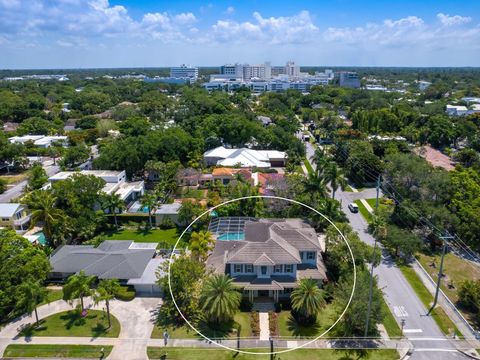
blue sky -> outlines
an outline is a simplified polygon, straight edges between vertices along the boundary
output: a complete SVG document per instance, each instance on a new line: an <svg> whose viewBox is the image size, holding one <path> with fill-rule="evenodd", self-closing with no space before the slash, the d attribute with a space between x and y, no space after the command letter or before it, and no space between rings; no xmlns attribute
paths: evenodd
<svg viewBox="0 0 480 360"><path fill-rule="evenodd" d="M281 64L290 59L302 65L377 66L480 66L480 1L421 0L386 1L332 0L260 1L256 0L232 1L98 0L0 0L0 68L116 67L169 66L185 63L202 66L214 66L229 62L261 63L268 60L275 64Z"/></svg>

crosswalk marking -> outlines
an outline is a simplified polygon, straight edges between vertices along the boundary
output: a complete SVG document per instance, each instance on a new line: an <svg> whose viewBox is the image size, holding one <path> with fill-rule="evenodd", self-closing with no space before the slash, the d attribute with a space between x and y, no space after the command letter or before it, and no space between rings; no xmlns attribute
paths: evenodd
<svg viewBox="0 0 480 360"><path fill-rule="evenodd" d="M394 306L394 312L397 317L408 317L408 313L405 309L404 306Z"/></svg>
<svg viewBox="0 0 480 360"><path fill-rule="evenodd" d="M421 329L405 329L404 328L403 333L421 333L424 331Z"/></svg>

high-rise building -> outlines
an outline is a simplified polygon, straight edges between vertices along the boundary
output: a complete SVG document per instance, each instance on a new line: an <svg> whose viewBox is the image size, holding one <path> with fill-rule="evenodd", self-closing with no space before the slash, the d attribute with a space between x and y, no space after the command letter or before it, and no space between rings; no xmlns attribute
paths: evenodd
<svg viewBox="0 0 480 360"><path fill-rule="evenodd" d="M299 77L300 75L300 67L297 65L292 61L288 61L286 64L285 69L285 74L289 76L290 77Z"/></svg>
<svg viewBox="0 0 480 360"><path fill-rule="evenodd" d="M173 78L188 78L194 81L196 81L198 77L198 67L186 66L188 65L183 64L179 67L172 67L170 70L170 77Z"/></svg>
<svg viewBox="0 0 480 360"><path fill-rule="evenodd" d="M360 88L361 84L360 83L360 79L357 73L355 72L351 72L343 71L338 73L339 85L340 87L355 88Z"/></svg>

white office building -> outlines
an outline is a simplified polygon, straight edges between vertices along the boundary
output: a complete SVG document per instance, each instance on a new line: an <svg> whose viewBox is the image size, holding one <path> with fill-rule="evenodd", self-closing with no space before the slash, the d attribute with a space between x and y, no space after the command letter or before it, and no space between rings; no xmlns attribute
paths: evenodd
<svg viewBox="0 0 480 360"><path fill-rule="evenodd" d="M198 67L186 66L188 65L182 64L181 66L177 67L172 67L170 70L170 76L171 78L182 79L188 78L194 81L196 81L198 77Z"/></svg>

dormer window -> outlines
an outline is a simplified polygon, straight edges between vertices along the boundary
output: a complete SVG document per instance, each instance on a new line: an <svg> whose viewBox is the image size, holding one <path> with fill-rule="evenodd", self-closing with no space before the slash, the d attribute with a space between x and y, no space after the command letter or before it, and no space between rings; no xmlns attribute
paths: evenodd
<svg viewBox="0 0 480 360"><path fill-rule="evenodd" d="M243 272L243 265L241 264L234 264L234 272L239 273Z"/></svg>
<svg viewBox="0 0 480 360"><path fill-rule="evenodd" d="M274 273L281 273L282 271L282 265L275 265L274 268Z"/></svg>
<svg viewBox="0 0 480 360"><path fill-rule="evenodd" d="M315 258L315 252L308 252L306 253L307 257L306 255L307 260L314 260Z"/></svg>
<svg viewBox="0 0 480 360"><path fill-rule="evenodd" d="M287 273L293 273L293 265L291 264L287 264L285 265L284 266L284 272Z"/></svg>

